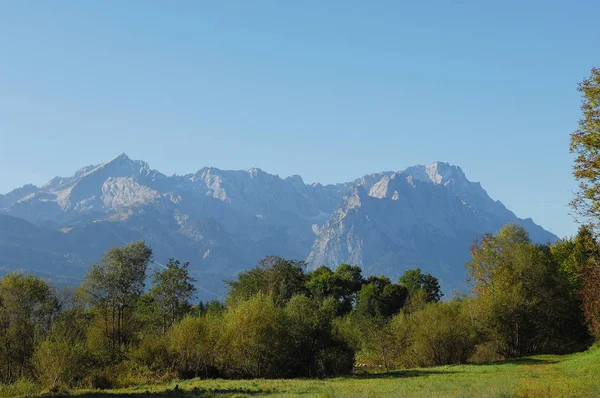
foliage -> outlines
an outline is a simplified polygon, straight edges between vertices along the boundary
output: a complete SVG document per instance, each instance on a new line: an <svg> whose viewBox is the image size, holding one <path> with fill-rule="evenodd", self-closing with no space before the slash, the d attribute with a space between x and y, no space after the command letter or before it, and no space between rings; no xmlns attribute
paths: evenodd
<svg viewBox="0 0 600 398"><path fill-rule="evenodd" d="M135 333L133 323L135 319L131 312L135 303L142 293L145 285L147 267L152 258L152 250L142 241L137 241L121 247L114 247L107 251L99 263L92 266L88 272L82 285L82 291L88 303L95 311L99 318L95 325L102 331L94 336L98 338L104 337L104 341L99 346L103 343L112 361L121 356L125 347L130 343Z"/></svg>
<svg viewBox="0 0 600 398"><path fill-rule="evenodd" d="M188 316L174 326L169 332L167 337L168 345L168 352L173 361L175 369L181 377L197 377L201 375L206 378L217 374L217 351L220 335L220 326L221 322L220 318L212 315L199 316L201 317Z"/></svg>
<svg viewBox="0 0 600 398"><path fill-rule="evenodd" d="M475 327L471 321L462 302L456 300L448 303L428 303L423 310L410 313L401 313L392 320L391 328L395 337L397 360L398 364L403 367L419 367L466 363L473 353L478 341L478 335Z"/></svg>
<svg viewBox="0 0 600 398"><path fill-rule="evenodd" d="M490 339L496 342L502 356L513 358L569 343L572 337L561 332L565 323L571 320L569 293L570 288L558 266L553 260L548 247L535 245L531 242L527 233L522 227L515 225L506 225L495 235L486 235L471 247L472 260L466 265L475 299L475 317L486 331Z"/></svg>
<svg viewBox="0 0 600 398"><path fill-rule="evenodd" d="M0 384L0 397L30 397L39 396L43 389L33 378L27 378L23 377L10 384Z"/></svg>
<svg viewBox="0 0 600 398"><path fill-rule="evenodd" d="M268 295L272 297L275 302L278 306L283 306L293 295L306 293L305 279L306 277L304 271L306 267L306 263L302 261L288 260L275 256L267 256L259 262L258 266L250 270L239 274L237 280L230 280L226 281L229 287L228 298L228 302L231 304L241 300L246 300L258 294Z"/></svg>
<svg viewBox="0 0 600 398"><path fill-rule="evenodd" d="M227 376L246 377L282 377L284 372L281 366L287 358L285 354L284 331L285 324L283 310L276 305L275 299L271 296L260 293L245 301L239 301L225 313L223 321L222 336L220 340L220 366Z"/></svg>
<svg viewBox="0 0 600 398"><path fill-rule="evenodd" d="M339 296L335 298L340 301L341 305L340 309L340 313L344 314L350 312L355 304L357 299L357 295L364 283L362 272L359 266L347 264L342 264L334 270L334 275L336 283L339 287Z"/></svg>
<svg viewBox="0 0 600 398"><path fill-rule="evenodd" d="M321 302L298 294L290 300L284 309L285 323L285 337L287 354L287 361L283 363L285 376L290 377L300 376L307 377L330 377L349 373L352 369L354 362L354 352L347 343L338 338L334 333L333 324L336 314L337 307L335 299L331 298Z"/></svg>
<svg viewBox="0 0 600 398"><path fill-rule="evenodd" d="M212 315L216 316L221 315L225 312L227 308L225 304L217 300L212 300L206 303L200 302L194 311L198 315Z"/></svg>
<svg viewBox="0 0 600 398"><path fill-rule="evenodd" d="M323 300L331 297L336 301L337 313L341 315L347 314L352 310L357 298L357 293L361 288L364 281L360 267L347 264L342 264L334 271L327 267L322 266L307 274L306 280L306 285L309 293L314 299Z"/></svg>
<svg viewBox="0 0 600 398"><path fill-rule="evenodd" d="M438 302L443 295L441 289L438 279L428 273L424 274L422 273L420 268L412 270L408 270L400 277L399 282L400 285L407 289L410 296L420 290L424 291L428 302Z"/></svg>
<svg viewBox="0 0 600 398"><path fill-rule="evenodd" d="M554 260L558 265L567 285L566 289L565 304L571 314L571 319L565 324L571 329L570 334L577 334L584 338L584 332L582 325L587 324L590 333L598 339L600 335L600 273L596 264L600 264L600 246L593 235L593 228L589 225L582 225L576 237L558 242L550 248Z"/></svg>
<svg viewBox="0 0 600 398"><path fill-rule="evenodd" d="M62 340L53 336L40 343L36 348L33 360L35 368L35 373L43 386L51 390L55 390L60 387L65 388L70 388L76 386L78 382L84 378L86 373L87 351L85 347L82 343L73 344L66 339Z"/></svg>
<svg viewBox="0 0 600 398"><path fill-rule="evenodd" d="M191 306L189 302L193 297L196 289L194 286L195 279L189 275L189 263L181 264L178 260L170 259L164 270L156 270L153 277L152 282L154 286L150 291L149 295L154 299L161 317L162 333L165 334L168 328L174 324L176 320L180 319L190 310Z"/></svg>
<svg viewBox="0 0 600 398"><path fill-rule="evenodd" d="M358 294L357 302L355 311L360 315L364 316L388 318L399 312L401 308L405 305L408 296L408 292L406 288L397 284L393 284L389 278L383 276L377 277L372 277L368 278L362 286Z"/></svg>
<svg viewBox="0 0 600 398"><path fill-rule="evenodd" d="M473 294L442 303L438 280L418 269L408 271L395 283L385 276L364 278L358 266L343 264L334 271L324 267L305 273L305 263L270 256L231 282L227 304L215 301L190 305L194 289L187 265L172 259L166 269L154 273L150 290L144 293L147 266L152 254L142 241L109 250L97 265L92 266L76 295L70 290L57 292L45 282L33 276L12 274L0 279L0 339L2 382L17 382L14 387L26 390L30 379L54 393L84 386L103 389L174 379L202 378L265 378L330 377L350 374L355 364L383 370L420 366L424 367L491 360L550 350L571 350L588 342L587 325L593 334L600 326L598 283L599 247L589 228L582 228L577 236L549 246L532 244L524 228L510 224L495 235L486 235L472 246L472 259L467 265Z"/></svg>
<svg viewBox="0 0 600 398"><path fill-rule="evenodd" d="M379 316L365 316L357 313L353 313L345 319L344 323L340 324L342 334L353 346L358 353L357 358L357 362L362 365L366 365L390 370L395 368L394 359L396 355L395 350L396 337L392 332L390 319Z"/></svg>
<svg viewBox="0 0 600 398"><path fill-rule="evenodd" d="M600 262L598 254L598 246L591 235L591 229L600 227L600 68L593 67L588 78L583 79L578 88L582 95L582 102L581 106L582 116L579 121L578 129L571 135L570 151L576 155L572 173L579 183L579 189L571 203L577 214L581 216L591 224L587 230L581 230L577 238L582 238L580 249L591 251L592 255L582 256L574 255L569 263L577 266L581 299L583 303L585 319L591 334L600 340Z"/></svg>
<svg viewBox="0 0 600 398"><path fill-rule="evenodd" d="M154 372L166 372L172 367L173 361L170 354L169 349L170 340L161 334L148 333L142 336L137 347L131 351L130 356L131 360L138 365Z"/></svg>
<svg viewBox="0 0 600 398"><path fill-rule="evenodd" d="M596 339L600 341L600 263L594 262L585 266L582 272L583 282L581 290L581 294L583 303L583 308L586 322L590 332Z"/></svg>
<svg viewBox="0 0 600 398"><path fill-rule="evenodd" d="M578 89L582 94L581 117L578 128L571 136L570 148L571 152L576 154L575 163L573 169L573 175L579 182L579 190L571 203L576 212L592 223L595 227L599 227L600 213L600 68L593 68L589 76L580 83Z"/></svg>
<svg viewBox="0 0 600 398"><path fill-rule="evenodd" d="M51 328L52 322L59 309L55 291L44 281L31 275L13 273L5 276L0 280L0 382L11 382L30 375L32 369L31 358L37 344L42 341L44 334Z"/></svg>

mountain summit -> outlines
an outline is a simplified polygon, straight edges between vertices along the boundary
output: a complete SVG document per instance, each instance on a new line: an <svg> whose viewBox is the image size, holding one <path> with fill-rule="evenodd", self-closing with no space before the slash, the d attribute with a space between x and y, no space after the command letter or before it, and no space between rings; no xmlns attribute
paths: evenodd
<svg viewBox="0 0 600 398"><path fill-rule="evenodd" d="M409 167L402 171L366 175L352 182L333 185L307 184L298 176L281 178L258 169L231 171L204 167L194 174L167 176L150 168L147 162L132 160L124 153L102 164L84 167L70 177L56 177L41 187L27 185L0 197L0 223L11 224L0 236L0 269L25 268L57 277L81 277L87 266L111 246L136 239L145 239L154 250L157 260L164 261L171 256L189 262L200 285L213 292L222 292L222 280L254 265L258 259L269 254L307 260L310 267L325 265L333 267L345 262L361 265L368 274L385 274L395 279L407 269L419 267L439 277L446 288L458 288L464 277L464 266L472 240L487 232L496 232L504 223L519 223L527 228L533 240L539 242L555 241L556 237L528 219L519 219L500 202L491 199L479 183L469 181L460 167L441 162Z"/></svg>

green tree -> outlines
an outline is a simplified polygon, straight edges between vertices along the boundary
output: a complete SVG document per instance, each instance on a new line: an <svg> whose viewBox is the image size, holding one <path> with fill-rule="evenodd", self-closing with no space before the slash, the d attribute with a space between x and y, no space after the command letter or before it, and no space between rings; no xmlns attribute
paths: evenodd
<svg viewBox="0 0 600 398"><path fill-rule="evenodd" d="M600 339L600 245L593 235L592 227L588 225L582 225L575 239L567 239L559 242L551 248L554 256L560 265L569 282L573 312L574 317L580 314L590 333L595 339ZM583 307L583 313L577 310Z"/></svg>
<svg viewBox="0 0 600 398"><path fill-rule="evenodd" d="M355 309L348 319L357 329L360 340L360 360L373 365L382 366L387 370L391 369L393 355L391 350L393 337L390 328L390 318L399 312L404 306L408 297L408 292L405 287L392 283L390 279L384 276L376 277L372 276L366 279L359 292Z"/></svg>
<svg viewBox="0 0 600 398"><path fill-rule="evenodd" d="M578 214L589 221L597 228L600 224L600 115L600 68L592 68L590 75L579 84L578 89L582 94L581 116L578 129L571 136L570 148L571 152L576 154L575 163L573 169L573 175L579 182L579 189L571 204Z"/></svg>
<svg viewBox="0 0 600 398"><path fill-rule="evenodd" d="M357 265L341 264L334 272L336 283L340 288L340 296L339 298L342 306L341 309L343 314L350 312L356 303L358 293L363 285L364 281L361 268Z"/></svg>
<svg viewBox="0 0 600 398"><path fill-rule="evenodd" d="M275 301L278 306L282 306L296 294L307 294L306 281L306 276L304 272L306 265L305 261L288 260L275 256L267 256L259 262L258 266L248 271L239 274L237 280L229 280L225 282L229 285L228 302L233 303L240 300L247 300L259 293L271 296Z"/></svg>
<svg viewBox="0 0 600 398"><path fill-rule="evenodd" d="M396 355L395 362L403 367L419 367L466 363L475 350L478 339L478 335L472 322L463 307L463 303L457 300L446 303L429 303L421 310L410 313L401 313L393 318L391 327L394 338L392 351Z"/></svg>
<svg viewBox="0 0 600 398"><path fill-rule="evenodd" d="M582 113L577 130L571 134L570 151L576 155L572 173L579 183L579 189L571 203L576 213L598 230L600 226L600 68L593 67L589 76L579 84L578 89L582 96L581 109ZM582 267L580 275L581 293L586 321L592 334L600 339L600 263L597 256L590 256Z"/></svg>
<svg viewBox="0 0 600 398"><path fill-rule="evenodd" d="M225 312L227 308L225 304L220 301L214 299L207 302L200 302L195 308L194 312L198 315L212 315L216 316L221 315Z"/></svg>
<svg viewBox="0 0 600 398"><path fill-rule="evenodd" d="M600 285L594 282L594 267L600 257L600 246L594 238L592 226L582 225L575 237L556 242L550 249L553 259L558 265L565 288L565 304L569 309L571 320L565 323L566 330L563 332L575 336L580 340L584 340L589 337L586 330L586 322L591 334L595 334L593 325L593 308L594 296L600 294ZM600 312L597 317L600 321Z"/></svg>
<svg viewBox="0 0 600 398"><path fill-rule="evenodd" d="M419 290L426 292L427 302L438 302L443 295L440 287L439 280L430 274L429 273L423 274L420 268L412 270L408 270L399 278L399 284L407 289L410 295L414 294Z"/></svg>
<svg viewBox="0 0 600 398"><path fill-rule="evenodd" d="M342 294L337 278L334 276L334 272L328 267L324 266L320 266L307 274L306 281L306 285L311 297L319 300L323 300L329 297L339 298Z"/></svg>
<svg viewBox="0 0 600 398"><path fill-rule="evenodd" d="M136 333L134 325L130 325L133 321L134 317L131 311L144 290L147 266L152 259L152 251L142 240L119 247L114 247L107 251L99 263L92 266L86 275L81 287L84 296L89 304L97 313L100 319L96 324L100 327L111 359L116 359L120 354L123 348L129 344L131 339ZM99 334L95 333L97 339Z"/></svg>
<svg viewBox="0 0 600 398"><path fill-rule="evenodd" d="M478 309L478 318L497 347L500 354L506 357L516 357L565 344L573 338L560 333L565 323L570 319L569 306L564 303L569 295L561 276L559 267L552 258L549 248L533 244L524 228L517 225L506 225L495 235L488 234L471 247L472 260L467 265L472 291L477 300L474 308Z"/></svg>
<svg viewBox="0 0 600 398"><path fill-rule="evenodd" d="M293 296L284 308L286 343L285 348L288 360L284 364L285 377L329 377L336 376L350 372L353 366L354 358L354 351L344 342L333 334L333 323L338 307L337 301L331 296L323 301L312 299L302 295Z"/></svg>
<svg viewBox="0 0 600 398"><path fill-rule="evenodd" d="M391 327L390 318L386 318L379 316L367 316L353 312L342 321L338 325L345 340L348 341L357 352L357 359L358 363L372 367L383 367L387 372L393 368L393 360L395 356L394 352L396 336L393 335Z"/></svg>
<svg viewBox="0 0 600 398"><path fill-rule="evenodd" d="M79 342L73 343L63 336L59 335L52 335L37 345L33 359L35 369L35 373L37 377L45 387L51 391L60 387L67 388L71 388L84 378L88 367L88 357L87 350L83 342Z"/></svg>
<svg viewBox="0 0 600 398"><path fill-rule="evenodd" d="M174 362L175 368L181 377L197 377L201 375L205 377L213 376L217 374L218 342L221 336L220 332L221 326L221 317L212 315L200 316L200 317L188 315L170 329L167 336L168 346L168 350Z"/></svg>
<svg viewBox="0 0 600 398"><path fill-rule="evenodd" d="M311 296L317 299L322 300L331 297L335 299L337 303L337 311L340 316L348 313L352 310L356 300L357 294L364 282L361 269L357 266L353 266L348 264L342 264L334 271L327 267L322 266L307 274L307 280L306 285Z"/></svg>
<svg viewBox="0 0 600 398"><path fill-rule="evenodd" d="M355 310L357 314L364 316L385 318L389 318L399 312L405 304L408 297L408 292L406 288L397 284L392 283L390 279L384 276L377 277L371 276L366 280L358 294L357 302Z"/></svg>
<svg viewBox="0 0 600 398"><path fill-rule="evenodd" d="M16 273L11 273L0 279L0 381L11 382L18 378L31 375L32 365L31 361L36 344L43 340L44 335L49 331L53 320L59 309L55 291L48 283L34 276Z"/></svg>
<svg viewBox="0 0 600 398"><path fill-rule="evenodd" d="M272 377L282 377L285 373L285 365L288 359L286 353L285 315L282 308L277 305L271 296L259 293L246 300L239 300L224 313L223 326L219 343L219 366L227 376L259 378Z"/></svg>
<svg viewBox="0 0 600 398"><path fill-rule="evenodd" d="M596 340L600 340L600 263L596 261L586 264L582 272L583 283L582 284L581 294L583 305L585 320L588 326L590 334L594 336Z"/></svg>
<svg viewBox="0 0 600 398"><path fill-rule="evenodd" d="M152 278L153 287L150 292L150 296L154 299L160 313L162 326L162 333L165 334L167 329L184 316L191 308L190 300L192 299L196 290L194 286L195 279L190 276L188 268L189 263L182 264L177 260L170 259L164 270L156 270Z"/></svg>

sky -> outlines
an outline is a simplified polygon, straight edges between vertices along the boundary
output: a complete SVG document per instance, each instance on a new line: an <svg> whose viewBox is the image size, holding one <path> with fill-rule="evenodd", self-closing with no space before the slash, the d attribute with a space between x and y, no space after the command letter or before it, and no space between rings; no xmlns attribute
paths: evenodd
<svg viewBox="0 0 600 398"><path fill-rule="evenodd" d="M258 168L282 176L298 174L307 182L342 183L372 172L403 169L411 165L443 161L460 166L471 181L479 181L492 198L500 200L521 218L529 217L562 238L578 230L567 205L577 185L571 175L570 135L578 126L580 98L576 85L600 62L600 43L597 32L598 1L376 1L134 1L20 1L0 2L0 194L27 183L43 184L55 176L69 176L83 166L100 163L123 152L168 175L191 173L206 165L226 169Z"/></svg>

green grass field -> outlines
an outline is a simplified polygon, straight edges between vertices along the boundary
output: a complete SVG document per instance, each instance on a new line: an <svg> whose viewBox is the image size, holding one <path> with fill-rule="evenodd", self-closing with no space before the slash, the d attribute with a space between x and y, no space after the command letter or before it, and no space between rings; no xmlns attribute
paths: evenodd
<svg viewBox="0 0 600 398"><path fill-rule="evenodd" d="M198 379L174 382L162 385L138 386L126 389L109 391L81 391L72 394L81 397L173 397L177 396L190 397L293 397L297 396L308 397L514 397L558 397L563 396L600 397L600 348L593 348L585 352L569 355L548 355L528 357L513 361L479 365L446 366L433 368L405 370L395 372L358 375L349 377L323 380L202 380Z"/></svg>

